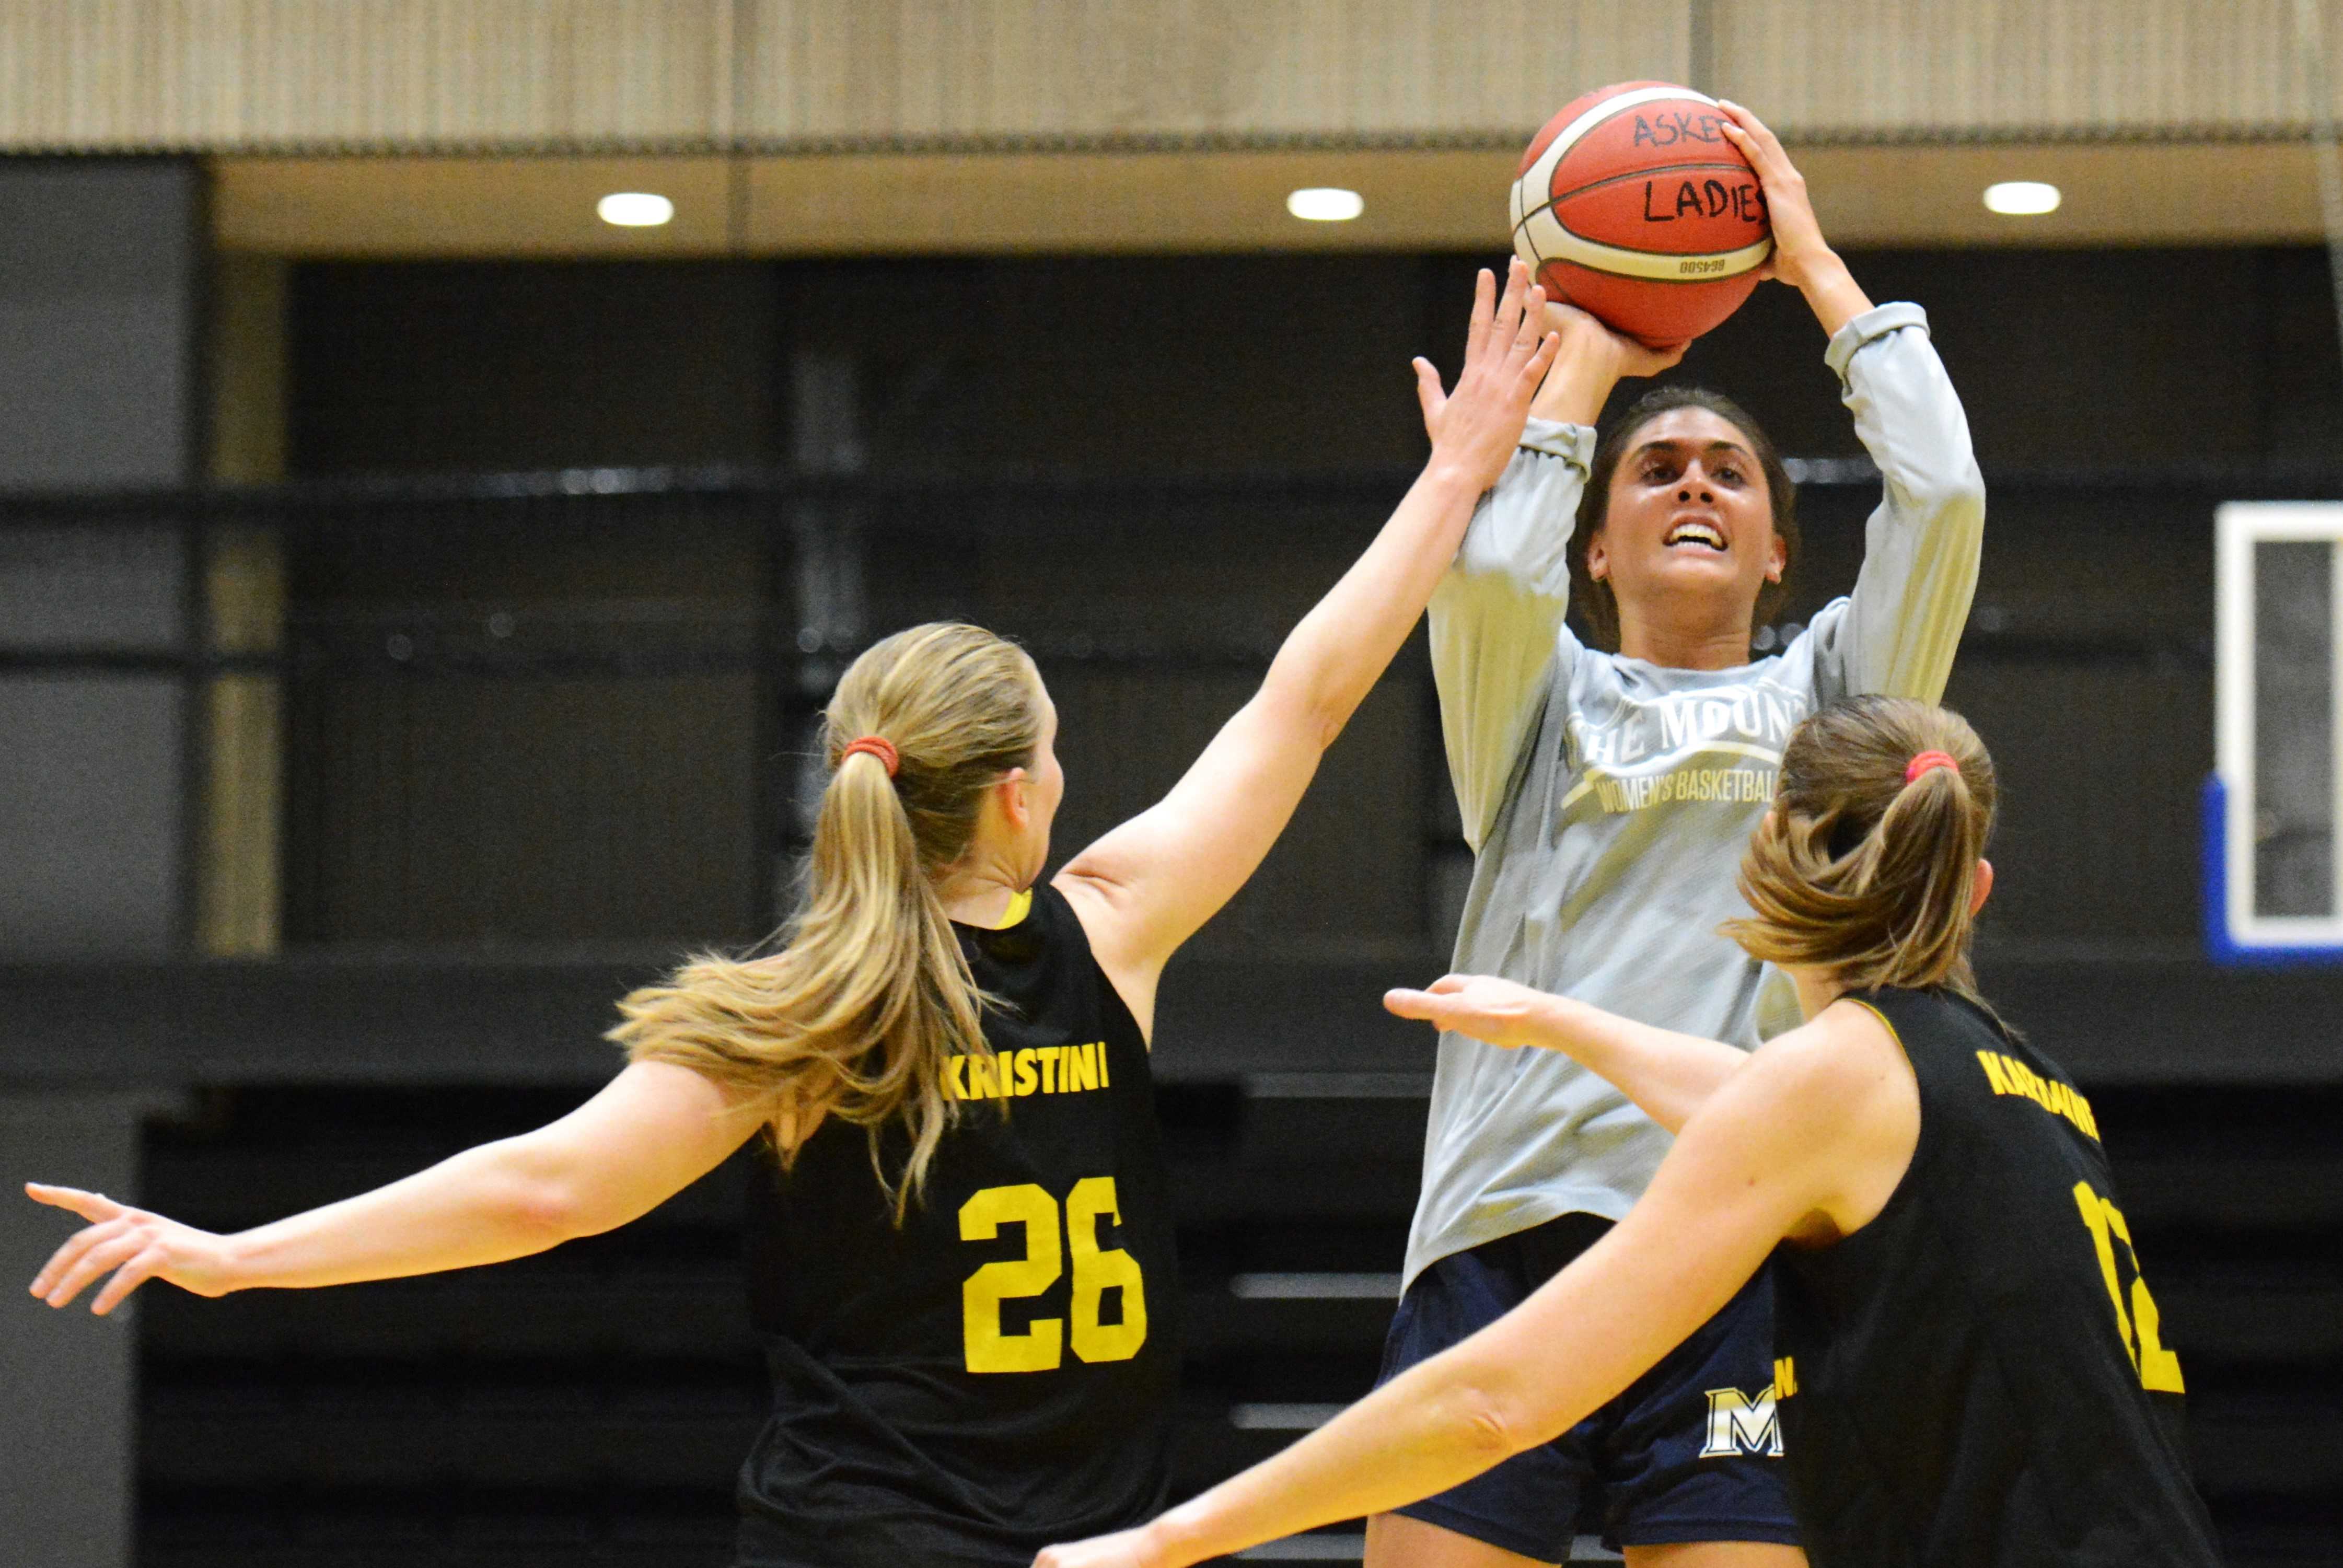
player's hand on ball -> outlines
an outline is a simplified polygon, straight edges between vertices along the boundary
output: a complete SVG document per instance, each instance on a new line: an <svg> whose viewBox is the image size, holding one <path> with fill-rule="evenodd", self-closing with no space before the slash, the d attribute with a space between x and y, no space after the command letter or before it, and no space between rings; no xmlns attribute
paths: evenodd
<svg viewBox="0 0 2343 1568"><path fill-rule="evenodd" d="M217 1236L116 1201L98 1193L28 1182L25 1191L36 1201L69 1211L92 1222L59 1247L32 1282L31 1292L57 1309L67 1305L87 1286L110 1272L113 1277L92 1302L91 1311L104 1316L147 1279L162 1279L198 1295L219 1296L232 1290L223 1240Z"/></svg>
<svg viewBox="0 0 2343 1568"><path fill-rule="evenodd" d="M1429 1021L1443 1031L1457 1032L1505 1049L1543 1045L1550 1036L1549 1014L1557 998L1518 983L1495 977L1450 974L1433 982L1428 990L1393 989L1383 998L1387 1010L1401 1017Z"/></svg>
<svg viewBox="0 0 2343 1568"><path fill-rule="evenodd" d="M1145 1529L1135 1529L1079 1542L1047 1547L1037 1555L1033 1568L1158 1568L1158 1559L1148 1552Z"/></svg>
<svg viewBox="0 0 2343 1568"><path fill-rule="evenodd" d="M1747 108L1722 99L1718 104L1725 116L1719 126L1729 141L1746 157L1760 179L1775 242L1775 251L1759 274L1803 288L1809 285L1811 269L1834 256L1821 231L1809 197L1805 178L1789 159L1777 136Z"/></svg>
<svg viewBox="0 0 2343 1568"><path fill-rule="evenodd" d="M1422 357L1413 361L1427 434L1433 442L1434 465L1453 464L1476 479L1481 488L1491 487L1518 446L1531 404L1559 347L1559 337L1543 331L1544 291L1530 284L1527 268L1517 259L1511 264L1502 297L1488 269L1478 274L1463 367L1453 390L1443 391L1437 370Z"/></svg>
<svg viewBox="0 0 2343 1568"><path fill-rule="evenodd" d="M1655 347L1614 331L1587 311L1559 301L1549 301L1543 307L1546 328L1561 339L1557 361L1574 361L1585 357L1601 359L1604 372L1612 378L1653 377L1676 366L1684 357L1687 342Z"/></svg>

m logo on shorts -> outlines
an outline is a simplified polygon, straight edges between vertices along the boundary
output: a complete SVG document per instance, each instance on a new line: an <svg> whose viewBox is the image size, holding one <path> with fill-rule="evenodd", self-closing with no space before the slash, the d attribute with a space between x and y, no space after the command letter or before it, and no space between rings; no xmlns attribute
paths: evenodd
<svg viewBox="0 0 2343 1568"><path fill-rule="evenodd" d="M1784 1452L1775 1386L1769 1385L1754 1398L1733 1387L1705 1391L1709 1410L1705 1442L1699 1453L1702 1458L1744 1455L1779 1458Z"/></svg>

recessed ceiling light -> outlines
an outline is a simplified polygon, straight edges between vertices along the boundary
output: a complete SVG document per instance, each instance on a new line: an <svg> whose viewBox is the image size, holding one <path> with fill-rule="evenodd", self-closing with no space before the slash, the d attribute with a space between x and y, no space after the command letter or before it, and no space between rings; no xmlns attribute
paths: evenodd
<svg viewBox="0 0 2343 1568"><path fill-rule="evenodd" d="M1994 213L2013 216L2037 216L2055 211L2061 204L2061 193L2056 186L2037 181L2008 181L1990 185L1983 194L1984 205Z"/></svg>
<svg viewBox="0 0 2343 1568"><path fill-rule="evenodd" d="M1299 219L1319 222L1336 222L1355 219L1363 212L1363 197L1358 192L1338 187L1307 187L1291 192L1286 202L1287 211Z"/></svg>
<svg viewBox="0 0 2343 1568"><path fill-rule="evenodd" d="M597 204L596 211L602 221L618 226L639 227L656 226L667 224L674 216L674 204L664 196L640 192L620 192L603 196Z"/></svg>

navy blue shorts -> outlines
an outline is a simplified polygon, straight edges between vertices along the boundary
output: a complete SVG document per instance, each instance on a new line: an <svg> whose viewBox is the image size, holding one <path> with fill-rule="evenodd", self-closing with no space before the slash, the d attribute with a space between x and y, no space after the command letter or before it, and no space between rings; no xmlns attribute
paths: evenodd
<svg viewBox="0 0 2343 1568"><path fill-rule="evenodd" d="M1781 1468L1781 1430L1773 1407L1773 1287L1769 1264L1722 1311L1613 1401L1549 1443L1517 1455L1457 1487L1394 1512L1544 1563L1565 1563L1583 1518L1613 1547L1715 1541L1800 1543ZM1379 1382L1456 1343L1512 1309L1608 1231L1608 1221L1577 1213L1435 1261L1413 1282L1396 1309Z"/></svg>

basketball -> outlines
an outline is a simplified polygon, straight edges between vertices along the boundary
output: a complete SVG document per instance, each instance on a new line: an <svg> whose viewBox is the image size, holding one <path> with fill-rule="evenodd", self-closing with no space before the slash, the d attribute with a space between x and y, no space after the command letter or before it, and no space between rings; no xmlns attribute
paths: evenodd
<svg viewBox="0 0 2343 1568"><path fill-rule="evenodd" d="M1525 150L1512 193L1511 214L1514 246L1549 297L1585 309L1619 332L1656 347L1700 337L1724 321L1753 292L1756 270L1772 252L1771 231L1762 189L1751 165L1718 128L1725 116L1714 100L1691 89L1660 82L1634 82L1604 87L1569 103L1543 127Z"/></svg>

